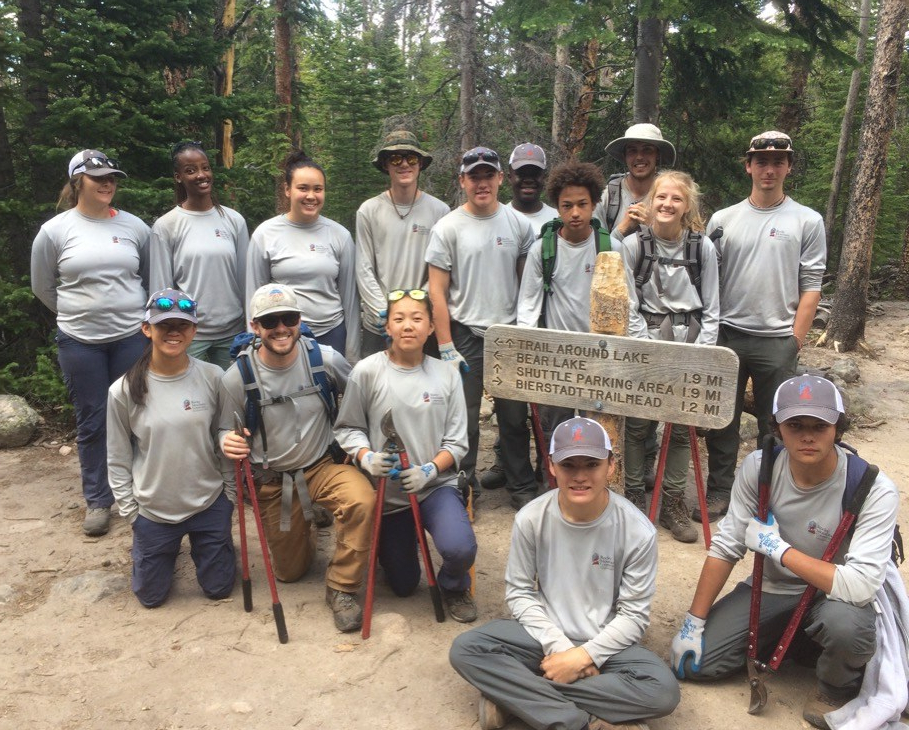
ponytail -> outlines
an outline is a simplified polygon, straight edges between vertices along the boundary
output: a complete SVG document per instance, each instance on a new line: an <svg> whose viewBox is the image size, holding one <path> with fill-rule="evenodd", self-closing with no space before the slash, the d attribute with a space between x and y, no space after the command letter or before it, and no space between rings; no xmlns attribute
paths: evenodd
<svg viewBox="0 0 909 730"><path fill-rule="evenodd" d="M145 404L146 396L148 392L148 381L147 377L152 355L152 344L150 339L144 351L137 361L129 368L124 377L124 387L128 386L130 398L136 405L141 406Z"/></svg>
<svg viewBox="0 0 909 730"><path fill-rule="evenodd" d="M67 210L76 207L78 200L82 184L81 179L83 174L79 174L70 179L64 186L61 191L56 206L56 210Z"/></svg>

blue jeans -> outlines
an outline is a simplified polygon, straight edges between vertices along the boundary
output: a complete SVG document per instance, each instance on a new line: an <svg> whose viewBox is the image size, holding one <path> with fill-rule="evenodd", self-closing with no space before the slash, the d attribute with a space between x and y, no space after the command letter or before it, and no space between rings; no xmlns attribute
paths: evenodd
<svg viewBox="0 0 909 730"><path fill-rule="evenodd" d="M139 358L149 341L141 332L107 343L84 343L58 331L56 338L58 349L58 359L69 394L74 406L77 426L77 445L80 461L84 497L89 508L109 508L115 502L107 478L106 432L106 411L109 386L126 372Z"/></svg>
<svg viewBox="0 0 909 730"><path fill-rule="evenodd" d="M469 571L474 562L477 550L477 542L464 505L456 488L445 486L435 490L420 503L420 514L424 527L431 535L435 546L442 558L442 564L437 573L437 584L445 591L460 592L470 588ZM407 509L383 515L379 544L378 558L391 588L399 596L409 596L415 591L419 583L421 572L415 524L411 510Z"/></svg>
<svg viewBox="0 0 909 730"><path fill-rule="evenodd" d="M346 325L343 321L340 325L322 334L315 337L316 341L321 345L330 346L341 355L346 358L346 346L347 332Z"/></svg>
<svg viewBox="0 0 909 730"><path fill-rule="evenodd" d="M189 536L192 559L196 567L197 580L208 598L216 600L230 596L235 582L236 562L231 532L233 505L222 492L210 507L179 523L158 523L139 515L133 523L132 570L132 589L143 606L151 608L161 605L168 595L173 579L175 564L184 534Z"/></svg>

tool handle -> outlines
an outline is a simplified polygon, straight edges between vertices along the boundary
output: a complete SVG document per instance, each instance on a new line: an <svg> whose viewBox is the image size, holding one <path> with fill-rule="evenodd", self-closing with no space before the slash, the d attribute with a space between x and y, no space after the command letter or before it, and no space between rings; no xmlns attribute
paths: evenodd
<svg viewBox="0 0 909 730"><path fill-rule="evenodd" d="M538 404L530 403L531 415L531 421L534 433L534 437L542 462L542 467L545 472L549 490L557 487L555 479L549 467L550 463L550 456L548 451L548 447L545 441Z"/></svg>
<svg viewBox="0 0 909 730"><path fill-rule="evenodd" d="M241 554L242 578L242 586L244 602L244 608L245 612L251 612L253 608L249 567L245 516L244 493L244 479L242 461L237 460L235 464L235 479L237 499L237 505Z"/></svg>
<svg viewBox="0 0 909 730"><path fill-rule="evenodd" d="M747 655L749 660L757 660L758 646L758 633L760 617L761 597L764 560L765 555L755 552L752 576L752 591L749 618L748 650ZM772 478L773 454L775 443L773 436L768 434L762 442L762 458L759 473L758 516L761 521L766 521L769 507L770 484Z"/></svg>
<svg viewBox="0 0 909 730"><path fill-rule="evenodd" d="M371 546L367 577L363 623L361 629L361 638L365 640L370 637L374 598L375 580L379 542L381 531L381 522L386 485L386 481L384 477L378 480Z"/></svg>
<svg viewBox="0 0 909 730"><path fill-rule="evenodd" d="M283 609L281 602L273 603L273 612L280 644L287 644L289 639Z"/></svg>

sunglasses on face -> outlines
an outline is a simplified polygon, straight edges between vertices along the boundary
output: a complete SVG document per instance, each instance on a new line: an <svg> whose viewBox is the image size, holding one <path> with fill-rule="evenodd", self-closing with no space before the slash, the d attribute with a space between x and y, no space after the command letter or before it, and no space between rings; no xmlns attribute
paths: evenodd
<svg viewBox="0 0 909 730"><path fill-rule="evenodd" d="M471 165L481 160L490 163L497 163L499 159L498 155L495 151L487 149L480 149L480 150L467 153L462 158L462 165Z"/></svg>
<svg viewBox="0 0 909 730"><path fill-rule="evenodd" d="M279 322L286 327L296 327L301 322L301 314L298 312L284 312L264 315L256 319L260 326L266 329L273 329L277 327Z"/></svg>
<svg viewBox="0 0 909 730"><path fill-rule="evenodd" d="M422 289L416 289L406 290L401 289L390 291L387 296L388 302L396 302L407 296L416 301L423 301L428 297L428 293Z"/></svg>
<svg viewBox="0 0 909 730"><path fill-rule="evenodd" d="M76 165L73 170L74 175L80 168L88 170L107 168L119 170L118 162L117 160L105 157L90 157Z"/></svg>
<svg viewBox="0 0 909 730"><path fill-rule="evenodd" d="M197 303L190 299L182 299L176 300L169 297L158 297L150 300L145 309L156 309L160 311L167 312L171 311L176 307L179 311L195 315L197 307Z"/></svg>
<svg viewBox="0 0 909 730"><path fill-rule="evenodd" d="M752 141L751 146L754 150L759 150L772 149L785 151L791 149L791 142L789 139L780 137L781 138L766 138L756 139Z"/></svg>
<svg viewBox="0 0 909 730"><path fill-rule="evenodd" d="M414 153L404 154L392 153L386 157L389 166L398 167L406 162L410 166L418 166L421 160L420 156Z"/></svg>

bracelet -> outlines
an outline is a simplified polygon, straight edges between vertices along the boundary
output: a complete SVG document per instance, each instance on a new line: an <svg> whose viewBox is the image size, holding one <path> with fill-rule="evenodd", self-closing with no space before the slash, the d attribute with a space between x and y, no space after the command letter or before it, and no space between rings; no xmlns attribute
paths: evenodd
<svg viewBox="0 0 909 730"><path fill-rule="evenodd" d="M797 335L793 334L793 336L796 340L798 345L798 349L801 350L803 347L805 343L805 339L803 338L799 338Z"/></svg>

